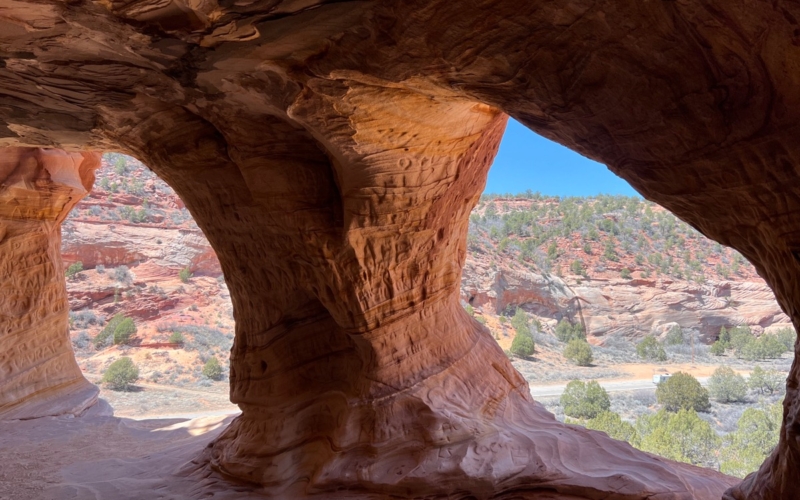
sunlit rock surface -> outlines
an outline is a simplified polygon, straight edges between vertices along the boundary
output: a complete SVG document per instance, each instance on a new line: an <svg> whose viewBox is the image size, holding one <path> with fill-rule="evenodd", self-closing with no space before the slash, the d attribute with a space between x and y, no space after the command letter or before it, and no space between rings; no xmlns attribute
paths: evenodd
<svg viewBox="0 0 800 500"><path fill-rule="evenodd" d="M231 396L244 412L198 459L195 472L209 489L227 487L226 478L243 480L288 498L344 492L365 497L719 498L733 480L712 472L659 460L595 433L559 424L529 397L525 383L485 332L458 307L458 292L469 210L478 197L508 113L533 129L609 166L649 199L658 202L712 238L739 249L773 288L785 313L800 327L800 236L795 219L800 208L799 71L798 6L786 3L674 2L363 1L163 2L32 2L4 1L0 18L0 144L122 151L139 157L177 190L216 250L232 295L238 330L231 360ZM739 499L797 498L799 367L795 364L790 376L780 445L761 472L730 493Z"/></svg>
<svg viewBox="0 0 800 500"><path fill-rule="evenodd" d="M63 414L80 414L97 400L98 389L83 377L74 357L68 333L68 306L60 248L60 224L72 208L91 188L94 178L94 171L99 165L99 153L66 153L60 150L19 148L7 148L0 151L0 419L20 419Z"/></svg>

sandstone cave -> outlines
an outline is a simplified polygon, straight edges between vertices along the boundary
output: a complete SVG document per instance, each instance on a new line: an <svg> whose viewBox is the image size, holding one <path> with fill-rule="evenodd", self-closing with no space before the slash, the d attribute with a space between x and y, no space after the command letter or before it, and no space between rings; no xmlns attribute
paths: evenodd
<svg viewBox="0 0 800 500"><path fill-rule="evenodd" d="M770 284L786 314L800 327L800 237L792 221L800 209L798 66L800 62L800 7L789 2L568 2L235 1L133 0L125 2L3 0L0 4L0 257L3 280L0 284L0 418L17 419L86 411L96 399L96 389L82 378L63 332L68 314L58 246L60 221L91 186L100 151L120 151L143 160L178 192L218 253L234 303L237 333L231 356L230 397L244 412L206 448L181 451L192 460L178 472L149 472L152 491L235 499L250 491L276 498L333 498L800 499L797 388L800 371L795 361L788 382L780 444L760 470L741 482L714 472L654 457L598 433L560 424L529 396L526 384L485 331L460 308L457 297L469 211L477 200L509 115L539 133L607 165L648 199L659 203L708 236L743 253ZM119 488L113 498L142 498L143 493Z"/></svg>

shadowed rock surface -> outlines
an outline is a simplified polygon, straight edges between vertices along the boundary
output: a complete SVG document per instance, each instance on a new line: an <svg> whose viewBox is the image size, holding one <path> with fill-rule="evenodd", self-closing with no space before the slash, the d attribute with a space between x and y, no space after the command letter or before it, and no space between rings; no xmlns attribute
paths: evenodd
<svg viewBox="0 0 800 500"><path fill-rule="evenodd" d="M786 3L666 2L430 2L216 1L34 2L8 0L0 8L0 145L122 151L137 156L175 188L217 251L231 293L238 327L231 359L231 397L244 411L197 461L196 475L218 474L260 485L268 493L291 498L344 491L366 497L700 498L718 498L735 480L708 471L656 459L597 433L560 424L529 397L525 383L486 332L457 304L468 214L481 191L508 113L536 131L606 164L648 198L669 209L708 236L741 251L769 283L787 315L800 327L800 235L794 222L800 206L798 191L798 22L800 7ZM790 374L780 445L762 469L728 494L732 498L762 499L798 498L798 364ZM219 479L207 483L209 491L227 484Z"/></svg>

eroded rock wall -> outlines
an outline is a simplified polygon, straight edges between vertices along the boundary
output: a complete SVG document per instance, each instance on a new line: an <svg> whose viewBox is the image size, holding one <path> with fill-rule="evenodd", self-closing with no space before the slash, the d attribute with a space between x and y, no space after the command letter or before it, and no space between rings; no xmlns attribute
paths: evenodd
<svg viewBox="0 0 800 500"><path fill-rule="evenodd" d="M97 400L98 388L84 378L75 360L68 333L68 305L60 247L60 225L71 209L91 188L100 158L98 153L66 153L60 150L27 148L0 148L0 419L18 419L65 414L80 414Z"/></svg>
<svg viewBox="0 0 800 500"><path fill-rule="evenodd" d="M494 314L506 314L518 307L554 323L562 318L583 323L591 342L601 343L609 337L621 336L636 339L648 334L662 335L674 324L698 332L702 341L710 343L717 339L721 326L748 325L758 335L767 330L792 326L790 321L780 308L771 289L764 282L746 281L707 281L702 284L665 278L609 279L588 279L569 275L562 277L530 271L508 263L493 267L477 259L467 258L461 289L461 299Z"/></svg>

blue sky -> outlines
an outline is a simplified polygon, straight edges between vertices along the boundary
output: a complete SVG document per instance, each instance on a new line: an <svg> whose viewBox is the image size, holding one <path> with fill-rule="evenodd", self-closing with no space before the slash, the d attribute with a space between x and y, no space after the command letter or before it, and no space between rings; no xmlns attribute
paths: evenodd
<svg viewBox="0 0 800 500"><path fill-rule="evenodd" d="M638 195L628 183L615 175L602 164L593 161L556 143L537 135L513 119L509 119L508 125L500 146L499 152L489 172L485 193L522 193L529 189L548 195L571 196L588 196L602 194Z"/></svg>

